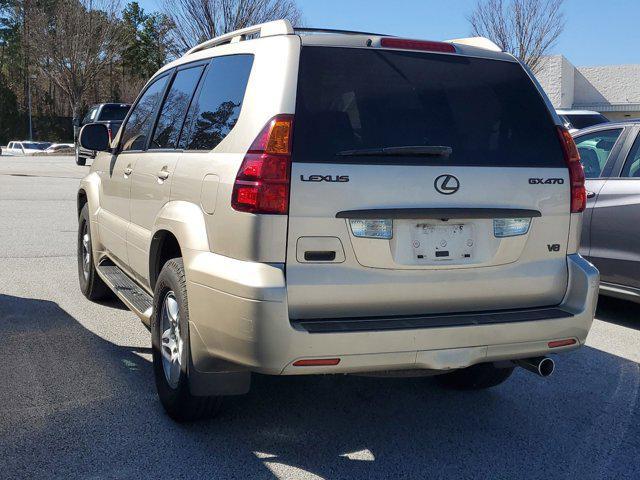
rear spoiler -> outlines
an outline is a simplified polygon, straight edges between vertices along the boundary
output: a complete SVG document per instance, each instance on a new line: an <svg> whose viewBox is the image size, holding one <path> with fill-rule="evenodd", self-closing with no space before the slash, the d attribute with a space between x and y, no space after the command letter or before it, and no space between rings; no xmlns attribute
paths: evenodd
<svg viewBox="0 0 640 480"><path fill-rule="evenodd" d="M448 43L464 45L479 48L496 52L502 52L502 49L492 41L485 37L477 37L473 37L454 39L444 41Z"/></svg>

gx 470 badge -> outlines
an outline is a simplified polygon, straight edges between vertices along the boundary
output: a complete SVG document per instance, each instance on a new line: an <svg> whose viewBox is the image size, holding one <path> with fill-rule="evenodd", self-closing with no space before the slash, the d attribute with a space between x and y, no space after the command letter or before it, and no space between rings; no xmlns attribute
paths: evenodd
<svg viewBox="0 0 640 480"><path fill-rule="evenodd" d="M550 178L546 179L542 178L529 178L529 184L551 184L560 185L564 184L564 179L562 178Z"/></svg>

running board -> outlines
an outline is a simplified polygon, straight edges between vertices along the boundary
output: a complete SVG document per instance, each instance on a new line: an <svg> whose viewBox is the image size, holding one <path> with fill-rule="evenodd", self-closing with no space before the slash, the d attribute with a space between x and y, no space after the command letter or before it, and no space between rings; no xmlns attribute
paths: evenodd
<svg viewBox="0 0 640 480"><path fill-rule="evenodd" d="M150 295L116 265L100 265L96 268L100 276L111 289L125 304L130 309L137 314L145 325L150 325L150 320L153 308L153 297Z"/></svg>

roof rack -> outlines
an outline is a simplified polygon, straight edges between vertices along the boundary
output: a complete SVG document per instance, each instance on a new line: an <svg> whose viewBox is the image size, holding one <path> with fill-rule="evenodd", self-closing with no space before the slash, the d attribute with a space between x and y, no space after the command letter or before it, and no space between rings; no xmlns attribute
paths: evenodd
<svg viewBox="0 0 640 480"><path fill-rule="evenodd" d="M256 35L259 37L266 37L268 36L294 34L294 30L291 24L288 20L284 19L265 23L237 30L214 38L204 42L192 48L186 52L185 56L220 45L231 43L236 43L246 39L247 36Z"/></svg>
<svg viewBox="0 0 640 480"><path fill-rule="evenodd" d="M496 52L502 52L502 49L492 41L485 37L476 36L476 37L461 38L448 40L444 41L447 43L452 43L470 46Z"/></svg>
<svg viewBox="0 0 640 480"><path fill-rule="evenodd" d="M392 36L390 35L383 34L377 33L346 30L334 29L312 28L300 27L294 27L294 33L311 33L313 34L318 33L335 34L358 35L385 36Z"/></svg>

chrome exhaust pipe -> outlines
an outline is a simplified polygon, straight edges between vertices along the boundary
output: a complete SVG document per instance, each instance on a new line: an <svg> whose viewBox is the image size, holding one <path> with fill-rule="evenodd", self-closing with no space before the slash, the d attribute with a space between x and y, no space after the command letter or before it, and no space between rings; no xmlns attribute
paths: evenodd
<svg viewBox="0 0 640 480"><path fill-rule="evenodd" d="M515 360L514 363L518 366L538 375L539 376L544 378L548 377L553 374L555 367L555 362L551 358L545 357L537 357L533 358Z"/></svg>

